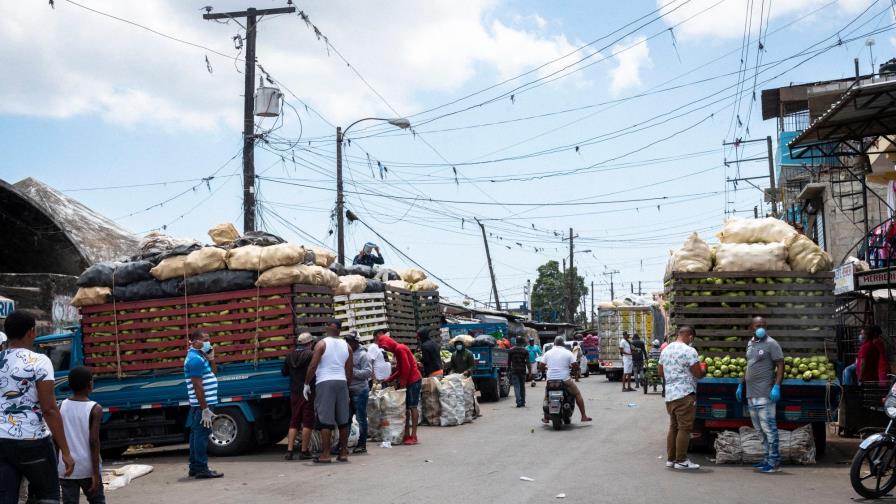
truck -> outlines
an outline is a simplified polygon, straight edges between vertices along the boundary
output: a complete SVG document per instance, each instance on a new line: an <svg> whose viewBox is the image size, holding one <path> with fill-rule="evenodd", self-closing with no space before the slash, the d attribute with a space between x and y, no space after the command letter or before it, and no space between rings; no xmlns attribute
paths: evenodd
<svg viewBox="0 0 896 504"><path fill-rule="evenodd" d="M474 359L474 367L470 374L484 402L496 402L503 398L508 396L511 388L509 372L509 354L507 350L493 346L475 346L469 347ZM482 323L462 324L446 324L445 327L452 338L459 335L467 334L474 337L485 334L493 336L497 340L508 334L508 326L504 323Z"/></svg>
<svg viewBox="0 0 896 504"><path fill-rule="evenodd" d="M831 272L810 273L792 272L714 272L700 273L672 272L665 282L672 328L687 325L695 329L697 337L693 345L704 358L745 357L746 345L752 336L749 326L754 316L765 317L769 335L779 342L786 358L823 357L835 335L833 276ZM827 422L836 420L840 391L837 379L789 379L782 381L781 399L777 404L778 428L790 430L808 424L812 426L817 453L823 455L825 448ZM695 444L711 446L715 432L752 425L746 404L736 401L735 394L740 378L707 376L697 382L697 410L693 438Z"/></svg>
<svg viewBox="0 0 896 504"><path fill-rule="evenodd" d="M657 306L653 305L636 306L624 305L616 306L609 303L602 303L598 310L598 331L600 336L599 363L609 381L621 380L623 372L623 365L619 350L619 342L622 338L623 332L627 332L631 335L638 334L644 339L647 346L654 339L663 339L662 316Z"/></svg>
<svg viewBox="0 0 896 504"><path fill-rule="evenodd" d="M100 438L106 458L118 457L131 445L161 446L184 443L189 438L186 423L189 405L182 365L186 352L188 331L198 329L209 332L216 354L219 401L209 441L209 453L216 456L238 455L258 447L279 442L286 434L290 417L289 381L281 372L284 356L288 353L295 335L306 330L319 336L332 317L332 290L326 287L294 285L290 287L278 287L103 305L82 308L82 324L65 331L37 338L35 348L49 357L54 366L57 398L62 399L72 394L67 379L70 369L83 365L92 369L95 376L92 397L103 409Z"/></svg>

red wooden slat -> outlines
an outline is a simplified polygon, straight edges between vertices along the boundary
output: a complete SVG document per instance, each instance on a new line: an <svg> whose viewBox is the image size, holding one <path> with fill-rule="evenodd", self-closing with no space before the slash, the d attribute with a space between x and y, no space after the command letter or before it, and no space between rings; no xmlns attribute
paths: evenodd
<svg viewBox="0 0 896 504"><path fill-rule="evenodd" d="M268 327L283 326L293 327L293 322L292 318L280 318L276 319L254 321L241 324L235 324L215 326L198 327L190 325L190 330L201 330L211 333L229 331L239 331L247 329L254 330L257 326L261 333L269 331ZM103 336L88 335L84 337L85 344L112 342L133 339L138 339L187 336L184 329L167 331L151 332L142 331L125 334L119 333L117 339L114 334Z"/></svg>
<svg viewBox="0 0 896 504"><path fill-rule="evenodd" d="M120 313L116 316L82 315L82 321L87 324L106 322L124 321L147 318L174 317L183 317L185 313L192 315L213 311L218 311L244 309L253 309L257 307L269 306L289 304L289 296L283 296L276 299L264 299L257 301L237 302L233 302L217 305L190 307L186 309L183 308L183 301L176 307L170 306L163 310L148 312L135 311L137 312Z"/></svg>
<svg viewBox="0 0 896 504"><path fill-rule="evenodd" d="M287 295L292 293L290 286L284 287L271 287L207 294L180 296L176 297L115 303L114 305L117 310L127 310L167 306L229 300L243 298L252 298L256 296ZM108 311L113 311L113 302L100 305L90 306L81 308L82 315Z"/></svg>

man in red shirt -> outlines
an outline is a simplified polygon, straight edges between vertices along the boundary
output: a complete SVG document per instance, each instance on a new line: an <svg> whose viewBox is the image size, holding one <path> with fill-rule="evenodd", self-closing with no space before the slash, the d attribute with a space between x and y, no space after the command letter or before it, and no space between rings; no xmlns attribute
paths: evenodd
<svg viewBox="0 0 896 504"><path fill-rule="evenodd" d="M392 353L395 361L395 370L385 381L395 383L395 389L406 388L406 406L407 412L403 440L403 444L413 445L418 443L417 436L417 427L419 419L418 409L422 387L422 377L412 352L406 345L398 343L392 339L387 331L381 330L376 332L376 342L378 346Z"/></svg>
<svg viewBox="0 0 896 504"><path fill-rule="evenodd" d="M882 331L880 327L875 325L865 327L862 331L864 341L859 350L856 362L856 372L860 383L873 382L877 382L886 383L889 367L884 345L881 339Z"/></svg>

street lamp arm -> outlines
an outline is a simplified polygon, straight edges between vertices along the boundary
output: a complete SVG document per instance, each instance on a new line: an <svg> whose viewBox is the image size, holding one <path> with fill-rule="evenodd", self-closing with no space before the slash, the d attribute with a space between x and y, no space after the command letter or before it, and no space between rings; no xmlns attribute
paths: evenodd
<svg viewBox="0 0 896 504"><path fill-rule="evenodd" d="M373 120L387 122L399 128L404 129L410 127L410 121L405 118L393 118L393 119L374 117L368 117L357 120L342 130L344 136L350 128L359 123L364 121Z"/></svg>

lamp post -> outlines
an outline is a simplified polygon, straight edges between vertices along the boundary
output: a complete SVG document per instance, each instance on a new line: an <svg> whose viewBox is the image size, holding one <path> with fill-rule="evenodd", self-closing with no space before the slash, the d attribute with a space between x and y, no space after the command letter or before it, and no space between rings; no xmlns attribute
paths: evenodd
<svg viewBox="0 0 896 504"><path fill-rule="evenodd" d="M342 145L344 136L352 126L364 121L373 120L386 122L401 129L408 129L411 125L410 121L406 118L397 118L389 119L383 118L370 117L357 120L344 129L337 127L336 132L337 139L336 152L336 179L337 189L336 208L337 224L338 246L338 260L341 264L345 264L344 221L344 205L343 186L342 163Z"/></svg>

